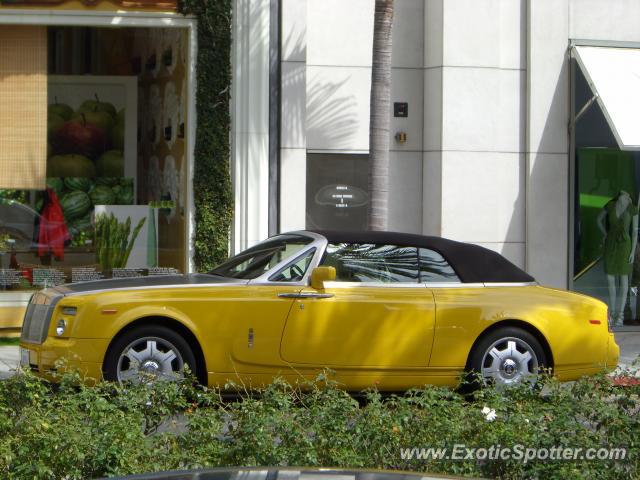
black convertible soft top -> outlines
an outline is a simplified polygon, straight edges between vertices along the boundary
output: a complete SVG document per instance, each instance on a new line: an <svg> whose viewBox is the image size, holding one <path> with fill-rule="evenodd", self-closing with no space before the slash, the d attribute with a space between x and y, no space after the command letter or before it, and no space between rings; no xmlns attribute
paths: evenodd
<svg viewBox="0 0 640 480"><path fill-rule="evenodd" d="M535 282L534 278L496 252L477 245L459 242L439 237L395 232L367 231L347 232L337 231L309 230L325 237L331 243L358 243L383 244L401 246L411 246L427 248L438 252L448 261L463 283L494 283Z"/></svg>

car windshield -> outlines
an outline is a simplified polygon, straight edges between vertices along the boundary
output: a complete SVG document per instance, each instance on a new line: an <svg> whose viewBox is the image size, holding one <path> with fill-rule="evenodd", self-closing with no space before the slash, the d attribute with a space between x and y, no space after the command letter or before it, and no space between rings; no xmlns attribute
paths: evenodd
<svg viewBox="0 0 640 480"><path fill-rule="evenodd" d="M208 273L221 276L244 279L254 279L265 273L284 260L295 255L308 245L313 242L312 238L307 237L300 235L278 235L256 245L231 258Z"/></svg>

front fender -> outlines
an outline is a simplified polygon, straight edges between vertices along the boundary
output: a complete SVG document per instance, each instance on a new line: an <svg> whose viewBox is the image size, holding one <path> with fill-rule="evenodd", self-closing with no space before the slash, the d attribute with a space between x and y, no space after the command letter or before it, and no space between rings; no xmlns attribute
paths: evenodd
<svg viewBox="0 0 640 480"><path fill-rule="evenodd" d="M195 323L181 310L171 306L143 305L132 306L116 305L98 305L94 311L82 315L77 329L73 334L79 338L98 338L111 340L126 327L138 321L156 317L161 324L163 318L169 319L178 322L190 331L199 341L200 333ZM91 318L91 321L86 321L85 318Z"/></svg>

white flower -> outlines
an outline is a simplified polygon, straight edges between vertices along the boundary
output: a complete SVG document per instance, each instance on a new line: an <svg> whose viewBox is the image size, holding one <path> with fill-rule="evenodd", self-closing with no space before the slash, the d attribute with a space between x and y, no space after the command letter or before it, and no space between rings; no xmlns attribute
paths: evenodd
<svg viewBox="0 0 640 480"><path fill-rule="evenodd" d="M492 409L486 406L482 409L482 414L485 415L485 419L490 422L494 421L496 419L497 415L495 409Z"/></svg>

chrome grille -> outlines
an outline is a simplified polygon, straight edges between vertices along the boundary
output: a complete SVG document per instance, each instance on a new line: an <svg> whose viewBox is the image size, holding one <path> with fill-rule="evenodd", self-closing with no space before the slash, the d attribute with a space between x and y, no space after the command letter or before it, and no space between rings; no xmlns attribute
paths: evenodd
<svg viewBox="0 0 640 480"><path fill-rule="evenodd" d="M35 293L32 297L26 310L22 327L21 340L28 343L42 344L46 338L52 313L57 299L52 300L50 297L41 293Z"/></svg>

